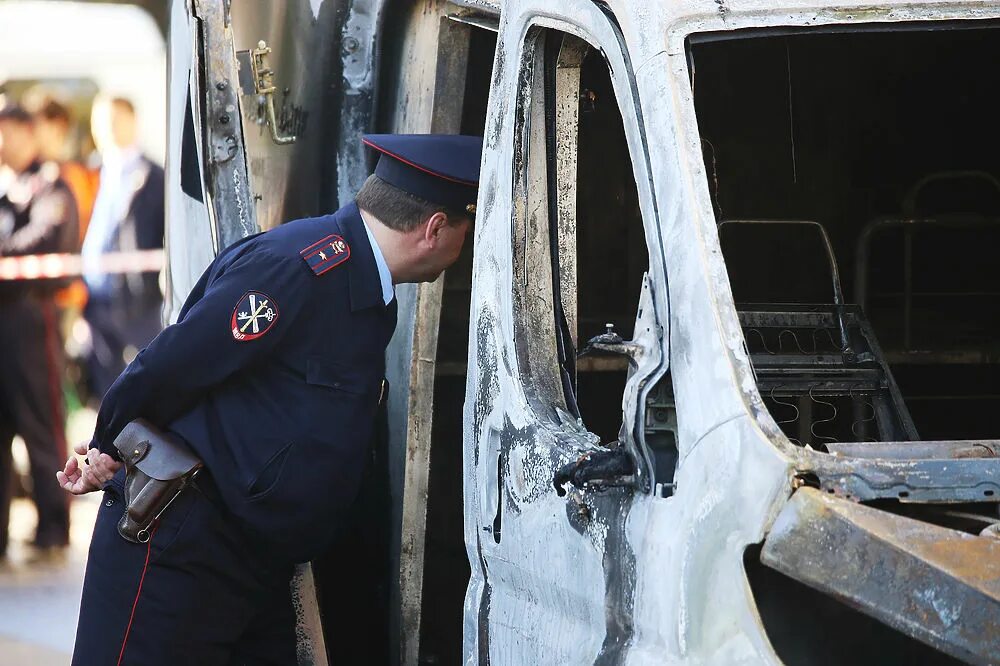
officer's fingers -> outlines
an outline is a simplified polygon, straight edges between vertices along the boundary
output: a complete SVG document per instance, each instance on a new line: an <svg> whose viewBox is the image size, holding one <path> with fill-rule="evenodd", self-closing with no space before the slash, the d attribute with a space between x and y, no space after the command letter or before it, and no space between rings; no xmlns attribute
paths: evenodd
<svg viewBox="0 0 1000 666"><path fill-rule="evenodd" d="M79 472L74 476L68 476L63 472L61 471L56 473L57 480L62 488L68 492L75 495L82 494L87 491L83 482L82 476Z"/></svg>
<svg viewBox="0 0 1000 666"><path fill-rule="evenodd" d="M84 469L84 478L88 484L96 486L103 485L104 482L109 479L103 469L99 466L93 464Z"/></svg>
<svg viewBox="0 0 1000 666"><path fill-rule="evenodd" d="M103 452L99 457L99 461L102 466L113 474L119 470L122 464L114 459L113 457Z"/></svg>
<svg viewBox="0 0 1000 666"><path fill-rule="evenodd" d="M66 484L74 484L82 477L82 471L75 457L70 457L65 464L64 468L61 472L57 471L57 480L59 480L61 486L68 490Z"/></svg>
<svg viewBox="0 0 1000 666"><path fill-rule="evenodd" d="M100 463L95 461L84 468L84 477L94 484L101 485L105 481L111 477L107 475L107 470Z"/></svg>
<svg viewBox="0 0 1000 666"><path fill-rule="evenodd" d="M85 441L79 443L74 446L74 451L79 455L85 455L87 454L89 442Z"/></svg>
<svg viewBox="0 0 1000 666"><path fill-rule="evenodd" d="M73 494L81 495L101 488L102 484L97 482L85 476L83 476L73 484Z"/></svg>
<svg viewBox="0 0 1000 666"><path fill-rule="evenodd" d="M102 473L100 462L100 454L99 450L95 448L91 448L86 453L84 473L92 478L100 476Z"/></svg>
<svg viewBox="0 0 1000 666"><path fill-rule="evenodd" d="M98 476L98 471L92 463L82 468L80 477L77 479L76 484L95 488L103 483Z"/></svg>
<svg viewBox="0 0 1000 666"><path fill-rule="evenodd" d="M118 470L120 466L109 454L100 454L94 461L95 472L101 480L103 482L110 480Z"/></svg>

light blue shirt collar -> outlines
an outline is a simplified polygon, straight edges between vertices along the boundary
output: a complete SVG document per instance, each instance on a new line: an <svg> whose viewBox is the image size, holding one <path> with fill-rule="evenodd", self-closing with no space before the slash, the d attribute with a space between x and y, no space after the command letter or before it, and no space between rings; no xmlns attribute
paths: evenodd
<svg viewBox="0 0 1000 666"><path fill-rule="evenodd" d="M385 304L388 305L394 297L394 288L391 275L383 254L372 232L367 223L363 221L363 226L370 242L377 267L380 280L383 299Z"/></svg>

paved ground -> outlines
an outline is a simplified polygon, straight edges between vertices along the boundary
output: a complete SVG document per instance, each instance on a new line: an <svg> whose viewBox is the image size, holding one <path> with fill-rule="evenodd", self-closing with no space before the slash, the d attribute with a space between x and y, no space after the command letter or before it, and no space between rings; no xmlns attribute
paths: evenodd
<svg viewBox="0 0 1000 666"><path fill-rule="evenodd" d="M26 499L15 500L11 518L11 544L8 561L0 570L0 664L31 664L35 666L52 666L68 664L72 649L88 546L100 498L97 494L73 500L71 546L64 561L59 563L32 564L28 562L31 552L28 546L36 523L34 506Z"/></svg>
<svg viewBox="0 0 1000 666"><path fill-rule="evenodd" d="M7 562L0 566L0 665L67 666L70 662L88 547L98 507L101 500L100 493L74 499L72 507L71 545L63 561L40 564L28 562L31 555L29 544L37 521L33 504L25 499L16 499L12 507L10 528L11 540ZM70 441L83 440L93 428L93 412L85 411L71 417L68 432Z"/></svg>

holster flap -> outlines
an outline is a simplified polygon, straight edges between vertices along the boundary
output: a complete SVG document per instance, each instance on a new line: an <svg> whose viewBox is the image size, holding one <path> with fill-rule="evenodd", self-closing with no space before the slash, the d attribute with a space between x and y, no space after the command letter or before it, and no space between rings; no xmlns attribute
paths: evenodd
<svg viewBox="0 0 1000 666"><path fill-rule="evenodd" d="M126 465L134 467L153 479L164 481L174 480L194 472L202 466L202 462L178 436L163 432L144 419L136 419L128 424L113 442Z"/></svg>

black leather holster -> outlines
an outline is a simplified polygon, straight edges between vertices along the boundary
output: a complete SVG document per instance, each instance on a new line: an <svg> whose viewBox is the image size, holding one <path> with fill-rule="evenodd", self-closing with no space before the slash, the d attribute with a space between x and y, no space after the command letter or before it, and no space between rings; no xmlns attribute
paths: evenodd
<svg viewBox="0 0 1000 666"><path fill-rule="evenodd" d="M179 494L194 478L203 466L202 462L179 437L163 432L144 419L138 419L129 423L121 432L114 443L125 465L126 472L125 487L125 512L118 524L118 530L121 536L130 542L143 543L149 541L154 523Z"/></svg>

